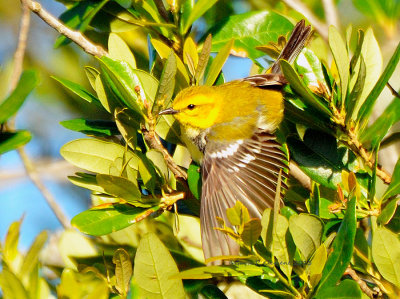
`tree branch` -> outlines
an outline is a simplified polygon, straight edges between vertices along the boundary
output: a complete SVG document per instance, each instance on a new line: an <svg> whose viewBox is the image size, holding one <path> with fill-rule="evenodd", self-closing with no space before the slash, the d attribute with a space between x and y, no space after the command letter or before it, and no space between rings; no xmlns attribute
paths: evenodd
<svg viewBox="0 0 400 299"><path fill-rule="evenodd" d="M337 10L332 0L322 0L322 4L323 4L326 21L326 22L328 26L331 25L336 26L334 27L339 28L339 21L337 13Z"/></svg>
<svg viewBox="0 0 400 299"><path fill-rule="evenodd" d="M56 30L61 34L69 38L79 46L86 52L91 55L95 56L100 57L107 55L107 51L99 45L94 44L93 42L88 39L80 32L69 28L62 23L55 17L41 7L40 3L30 0L21 0L22 4L27 6L30 10L36 14L44 21L50 26Z"/></svg>
<svg viewBox="0 0 400 299"><path fill-rule="evenodd" d="M18 149L18 152L27 173L29 177L39 190L54 213L62 225L66 228L70 227L70 222L52 195L41 181L35 168L26 153L23 147ZM30 23L30 12L28 6L22 3L22 7L23 13L22 13L20 29L18 40L18 44L14 56L14 66L10 84L10 91L14 90L17 85L20 75L21 77L24 55L25 53ZM11 129L15 129L15 121L12 121L9 125Z"/></svg>
<svg viewBox="0 0 400 299"><path fill-rule="evenodd" d="M346 270L344 274L344 275L348 275L356 282L357 282L360 287L361 290L370 298L376 298L377 292L374 291L370 289L366 283L361 279L353 269L349 266Z"/></svg>
<svg viewBox="0 0 400 299"><path fill-rule="evenodd" d="M282 1L293 9L299 12L305 16L313 27L320 35L325 41L328 41L328 26L321 22L304 4L297 0L284 0Z"/></svg>

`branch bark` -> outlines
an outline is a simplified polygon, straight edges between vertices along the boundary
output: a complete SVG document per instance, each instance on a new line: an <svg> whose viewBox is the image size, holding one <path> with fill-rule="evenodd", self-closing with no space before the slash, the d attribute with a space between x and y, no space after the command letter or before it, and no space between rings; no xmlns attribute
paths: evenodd
<svg viewBox="0 0 400 299"><path fill-rule="evenodd" d="M86 52L91 55L95 56L100 57L107 55L107 51L99 45L95 44L84 36L81 32L71 29L66 26L55 17L41 7L40 3L30 0L21 0L22 4L27 6L30 10L36 14L45 22L51 27L58 31L61 34L69 38L79 46Z"/></svg>

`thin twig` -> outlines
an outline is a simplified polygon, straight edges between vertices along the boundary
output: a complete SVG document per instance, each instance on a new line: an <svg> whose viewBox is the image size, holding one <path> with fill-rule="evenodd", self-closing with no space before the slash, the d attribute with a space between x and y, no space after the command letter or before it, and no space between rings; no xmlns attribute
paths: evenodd
<svg viewBox="0 0 400 299"><path fill-rule="evenodd" d="M18 151L20 157L22 161L28 175L31 180L39 190L52 210L59 221L65 229L71 228L70 221L65 214L62 209L58 204L53 196L42 182L36 169L23 148L19 148Z"/></svg>
<svg viewBox="0 0 400 299"><path fill-rule="evenodd" d="M11 91L15 89L18 83L21 72L22 74L24 56L26 48L27 43L27 39L30 25L30 10L26 5L22 5L22 15L20 23L20 29L18 38L18 42L16 50L14 54L14 60L13 71L10 82L9 90Z"/></svg>
<svg viewBox="0 0 400 299"><path fill-rule="evenodd" d="M36 14L44 21L50 26L56 30L61 34L69 38L79 46L86 52L91 55L95 56L100 57L107 55L107 51L99 45L94 44L93 42L88 39L80 32L69 28L59 21L59 20L44 9L41 6L38 2L30 0L21 0L22 3L27 6L30 10Z"/></svg>
<svg viewBox="0 0 400 299"><path fill-rule="evenodd" d="M389 82L387 82L386 85L389 89L394 97L396 97L400 99L400 94L391 86Z"/></svg>
<svg viewBox="0 0 400 299"><path fill-rule="evenodd" d="M290 161L289 168L289 174L299 181L302 186L308 190L311 191L311 180L299 167L294 161Z"/></svg>
<svg viewBox="0 0 400 299"><path fill-rule="evenodd" d="M165 149L156 133L155 132L151 130L147 130L146 128L142 128L143 137L151 148L160 151L163 155L168 167L172 172L175 176L177 178L181 178L185 180L187 179L187 173L178 166L173 159L166 149Z"/></svg>
<svg viewBox="0 0 400 299"><path fill-rule="evenodd" d="M331 25L336 26L334 27L339 28L339 21L337 13L337 10L332 0L322 0L326 21L326 22L328 26Z"/></svg>
<svg viewBox="0 0 400 299"><path fill-rule="evenodd" d="M367 284L361 279L353 269L349 266L346 270L344 274L347 275L348 275L356 282L357 282L360 287L360 288L368 297L372 298L376 298L377 293L369 288Z"/></svg>
<svg viewBox="0 0 400 299"><path fill-rule="evenodd" d="M41 181L37 172L33 164L25 152L24 148L19 148L18 152L24 166L29 177L39 190L62 225L66 228L70 227L70 222L63 212L61 208L57 203L54 198ZM20 75L21 77L23 63L30 23L30 12L26 4L22 2L22 7L23 11L22 15L17 47L14 56L14 66L10 84L10 91L14 90L17 85ZM15 129L15 122L13 120L9 125L10 129Z"/></svg>
<svg viewBox="0 0 400 299"><path fill-rule="evenodd" d="M283 0L284 4L285 3L293 9L299 12L305 16L313 27L320 35L325 41L328 41L328 27L317 18L304 4L297 0Z"/></svg>

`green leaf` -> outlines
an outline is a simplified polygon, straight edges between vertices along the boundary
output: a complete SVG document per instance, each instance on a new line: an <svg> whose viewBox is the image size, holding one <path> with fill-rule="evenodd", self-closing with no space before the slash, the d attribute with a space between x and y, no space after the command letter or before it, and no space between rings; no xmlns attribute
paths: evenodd
<svg viewBox="0 0 400 299"><path fill-rule="evenodd" d="M332 246L332 251L328 258L324 269L322 273L322 277L317 292L317 296L324 290L335 285L342 276L350 262L353 254L354 241L356 233L356 227L357 223L356 216L356 199L354 195L348 202L346 212Z"/></svg>
<svg viewBox="0 0 400 299"><path fill-rule="evenodd" d="M0 107L0 124L5 122L18 111L31 91L35 88L39 81L39 79L36 71L31 70L27 71L24 71L21 76L16 87L11 93L5 100L1 102Z"/></svg>
<svg viewBox="0 0 400 299"><path fill-rule="evenodd" d="M83 212L77 215L72 219L71 224L82 232L94 236L102 236L125 228L147 217L153 213L157 212L160 208L158 205L147 209L124 204L113 204L96 207Z"/></svg>
<svg viewBox="0 0 400 299"><path fill-rule="evenodd" d="M229 56L234 40L230 40L226 45L223 46L215 58L212 62L209 70L205 84L205 85L212 86L221 72L222 68Z"/></svg>
<svg viewBox="0 0 400 299"><path fill-rule="evenodd" d="M390 222L390 221L393 217L395 214L397 208L400 201L400 199L396 200L395 198L388 203L377 218L377 222L380 224L384 225Z"/></svg>
<svg viewBox="0 0 400 299"><path fill-rule="evenodd" d="M382 71L382 64L383 66L382 56L379 45L373 33L372 27L365 32L361 49L361 54L360 58L364 59L365 65L365 82L361 93L358 100L357 105L354 110L355 113L357 113L364 102L366 98L373 88L377 82Z"/></svg>
<svg viewBox="0 0 400 299"><path fill-rule="evenodd" d="M280 214L276 214L276 223L271 223L274 219L273 215L271 215L271 208L264 211L262 219L262 228L263 228L261 233L264 244L267 249L272 252L277 259L280 264L280 267L283 273L288 277L290 277L292 269L292 263L293 257L292 252L290 252L292 248L289 248L289 242L287 242L289 222L286 218Z"/></svg>
<svg viewBox="0 0 400 299"><path fill-rule="evenodd" d="M277 13L269 11L254 11L231 16L226 19L222 20L215 26L210 29L210 32L213 36L212 52L219 52L222 48L229 40L233 39L235 40L233 49L238 56L254 59L264 55L264 53L255 49L256 46L265 45L271 42L276 42L279 36L288 34L293 28L293 26L288 19Z"/></svg>
<svg viewBox="0 0 400 299"><path fill-rule="evenodd" d="M138 170L138 157L132 152L127 150L122 146L114 143L91 139L77 139L65 144L60 151L61 155L68 161L76 166L92 172L95 172L103 174L110 174L111 169L115 164L116 159L124 157L129 167Z"/></svg>
<svg viewBox="0 0 400 299"><path fill-rule="evenodd" d="M177 144L181 143L180 137L181 135L181 131L179 123L176 120L172 115L161 115L163 116L159 117L157 123L155 131L160 137L168 142L173 144Z"/></svg>
<svg viewBox="0 0 400 299"><path fill-rule="evenodd" d="M365 85L366 71L366 67L363 56L359 56L359 68L357 74L357 79L352 90L350 94L346 99L345 104L346 117L346 121L347 123L350 119L354 119L353 115L357 106L360 101L363 90Z"/></svg>
<svg viewBox="0 0 400 299"><path fill-rule="evenodd" d="M201 188L202 184L201 179L200 167L194 164L189 165L188 173L188 183L190 190L196 199L200 199L201 193Z"/></svg>
<svg viewBox="0 0 400 299"><path fill-rule="evenodd" d="M161 76L160 81L157 92L156 100L153 104L152 111L153 115L157 115L160 111L162 107L168 107L170 103L175 87L175 78L177 70L177 62L173 51L171 51L165 63Z"/></svg>
<svg viewBox="0 0 400 299"><path fill-rule="evenodd" d="M127 251L119 247L114 254L112 260L115 265L116 288L120 294L125 295L127 294L129 290L130 280L132 276L132 264L130 260L130 257Z"/></svg>
<svg viewBox="0 0 400 299"><path fill-rule="evenodd" d="M204 296L205 298L206 299L228 299L224 293L215 285L206 285L200 290L200 294Z"/></svg>
<svg viewBox="0 0 400 299"><path fill-rule="evenodd" d="M76 3L69 9L59 16L59 20L63 23L69 28L78 30L84 32L88 27L90 23L96 15L109 0L103 0L102 2L92 1L80 1ZM55 48L69 44L71 42L68 38L61 34L57 39L54 45Z"/></svg>
<svg viewBox="0 0 400 299"><path fill-rule="evenodd" d="M360 128L364 128L368 122L371 113L375 103L378 97L381 93L386 84L392 75L400 59L400 43L399 43L394 53L380 77L374 87L365 100L359 111L357 116L357 120L360 124Z"/></svg>
<svg viewBox="0 0 400 299"><path fill-rule="evenodd" d="M144 155L140 154L139 166L138 170L141 178L147 190L148 190L152 193L154 193L154 190L156 186L156 183L159 178L159 177L156 172L154 166L150 160Z"/></svg>
<svg viewBox="0 0 400 299"><path fill-rule="evenodd" d="M313 180L324 186L333 189L337 189L337 184L341 182L341 168L339 154L336 141L332 136L315 131L307 130L306 133L304 142L292 137L288 138L287 142L292 154L293 159L298 163L300 168Z"/></svg>
<svg viewBox="0 0 400 299"><path fill-rule="evenodd" d="M29 297L28 293L24 287L22 281L13 273L6 268L3 268L1 273L0 274L0 285L4 298L12 298L25 299L29 299Z"/></svg>
<svg viewBox="0 0 400 299"><path fill-rule="evenodd" d="M318 299L332 298L333 299L352 299L363 298L361 290L358 284L354 280L348 279L341 281L339 285L326 288L320 292L318 294L315 298Z"/></svg>
<svg viewBox="0 0 400 299"><path fill-rule="evenodd" d="M340 34L336 28L332 24L329 28L329 35L328 37L329 41L329 45L331 49L339 75L340 81L340 88L341 94L340 98L339 107L343 107L346 97L348 89L349 77L349 57L346 46Z"/></svg>
<svg viewBox="0 0 400 299"><path fill-rule="evenodd" d="M290 217L289 222L289 229L295 244L302 254L304 258L304 260L308 260L310 257L320 245L323 231L323 224L319 218L308 214L301 214Z"/></svg>
<svg viewBox="0 0 400 299"><path fill-rule="evenodd" d="M139 79L130 66L127 62L119 61L114 60L108 57L103 56L99 61L101 62L101 68L104 75L114 93L118 96L119 100L127 105L127 107L138 112L141 112L143 108L143 98L139 99L138 95L142 89ZM138 92L137 87L140 87Z"/></svg>
<svg viewBox="0 0 400 299"><path fill-rule="evenodd" d="M281 59L280 63L282 71L289 83L292 89L301 96L301 98L305 104L309 106L322 113L323 116L331 116L332 114L328 108L326 103L312 94L312 93L307 87L293 68L287 61Z"/></svg>
<svg viewBox="0 0 400 299"><path fill-rule="evenodd" d="M135 257L134 277L140 289L141 297L146 299L146 297L155 299L159 298L165 299L172 298L176 299L185 298L185 294L182 282L180 278L172 277L177 275L179 271L174 260L168 250L155 234L151 233L147 233L141 240L137 249Z"/></svg>
<svg viewBox="0 0 400 299"><path fill-rule="evenodd" d="M294 63L294 64L299 75L302 76L303 80L308 87L310 85L318 87L320 83L326 86L326 84L322 68L321 62L311 49L304 48Z"/></svg>
<svg viewBox="0 0 400 299"><path fill-rule="evenodd" d="M110 33L108 43L108 56L113 59L115 60L119 60L127 62L132 68L136 68L136 61L134 56L128 45L125 42L120 36L114 33Z"/></svg>
<svg viewBox="0 0 400 299"><path fill-rule="evenodd" d="M311 285L315 287L321 279L323 270L325 266L327 259L327 252L326 247L324 243L322 243L315 252L309 264L308 264L306 269L309 276L309 280Z"/></svg>
<svg viewBox="0 0 400 299"><path fill-rule="evenodd" d="M180 78L178 81L182 87L184 87L188 85L190 81L189 78L186 68L184 64L180 58L175 54L174 53L177 65L177 70L178 68ZM170 56L171 48L157 39L151 39L151 42L154 47L161 58L162 59L166 59Z"/></svg>
<svg viewBox="0 0 400 299"><path fill-rule="evenodd" d="M383 139L389 131L392 126L400 120L400 102L398 98L394 98L390 104L386 108L382 114L376 119L372 125L361 132L360 136L360 140L363 144L367 143L371 143L371 148L376 148L377 146Z"/></svg>
<svg viewBox="0 0 400 299"><path fill-rule="evenodd" d="M262 228L261 223L262 222L258 219L253 218L244 224L242 233L241 234L241 238L245 245L249 246L253 246L257 241L261 234Z"/></svg>
<svg viewBox="0 0 400 299"><path fill-rule="evenodd" d="M0 155L6 152L16 149L21 146L22 146L30 141L32 137L29 131L21 130L20 131L14 132L8 132L0 133Z"/></svg>
<svg viewBox="0 0 400 299"><path fill-rule="evenodd" d="M239 265L219 266L214 266L200 267L187 270L181 272L177 275L174 276L183 279L207 279L215 277L233 277L244 276L248 277L255 276L259 276L263 274L263 269L255 265L251 265L237 264Z"/></svg>
<svg viewBox="0 0 400 299"><path fill-rule="evenodd" d="M137 141L137 136L140 125L143 119L141 115L132 110L116 108L114 112L115 120L118 129L124 139L133 151L136 149Z"/></svg>
<svg viewBox="0 0 400 299"><path fill-rule="evenodd" d="M57 288L57 298L76 298L99 299L105 299L109 298L109 292L108 285L106 280L95 276L97 275L93 272L79 273L65 267L61 275L61 281Z"/></svg>
<svg viewBox="0 0 400 299"><path fill-rule="evenodd" d="M30 275L35 266L39 261L39 255L42 248L46 242L48 237L48 235L46 231L42 231L35 239L33 243L29 249L25 257L21 267L20 272L21 277L24 277Z"/></svg>
<svg viewBox="0 0 400 299"><path fill-rule="evenodd" d="M89 120L78 118L80 119L75 119L63 121L60 122L61 125L66 128L73 131L80 132L87 135L91 136L95 136L104 137L118 135L119 133L118 129L114 121L100 120Z"/></svg>
<svg viewBox="0 0 400 299"><path fill-rule="evenodd" d="M76 172L76 176L68 176L68 179L74 184L80 187L88 189L92 191L98 192L101 193L105 193L104 189L98 185L96 178L96 176L91 174L83 173L78 172L77 174Z"/></svg>
<svg viewBox="0 0 400 299"><path fill-rule="evenodd" d="M386 190L382 198L382 200L389 198L398 194L400 194L400 158L397 162L393 171L391 183L390 184Z"/></svg>
<svg viewBox="0 0 400 299"><path fill-rule="evenodd" d="M22 220L18 221L15 221L10 225L6 235L3 250L3 256L2 258L6 263L11 264L17 256L18 254L18 245Z"/></svg>
<svg viewBox="0 0 400 299"><path fill-rule="evenodd" d="M249 213L247 209L240 201L236 201L235 206L226 210L227 217L230 223L234 226L244 226L242 225L250 220L250 218Z"/></svg>
<svg viewBox="0 0 400 299"><path fill-rule="evenodd" d="M92 88L95 90L96 90L96 86L95 83L96 77L101 73L95 68L90 66L86 66L84 67L86 75Z"/></svg>
<svg viewBox="0 0 400 299"><path fill-rule="evenodd" d="M195 73L194 77L196 82L197 83L202 80L206 67L207 67L210 56L212 44L212 37L210 33L205 40L200 54L199 59Z"/></svg>
<svg viewBox="0 0 400 299"><path fill-rule="evenodd" d="M54 76L52 76L52 78L59 82L59 83L72 92L86 101L90 103L99 101L95 96L80 85L71 81Z"/></svg>
<svg viewBox="0 0 400 299"><path fill-rule="evenodd" d="M129 203L135 206L142 207L147 207L151 206L150 202L143 201L141 197L141 193L136 183L122 177L101 174L97 174L96 179L99 186L103 188L104 192L114 196L125 200Z"/></svg>
<svg viewBox="0 0 400 299"><path fill-rule="evenodd" d="M379 271L385 279L389 281L398 287L400 287L400 241L398 235L383 227L378 227L373 231L372 246L372 254L373 260L375 264Z"/></svg>
<svg viewBox="0 0 400 299"><path fill-rule="evenodd" d="M181 33L182 35L186 34L190 27L193 23L195 21L199 18L217 2L217 0L198 0L194 5L191 11L189 15L188 13L188 17L183 19L183 23L181 27Z"/></svg>

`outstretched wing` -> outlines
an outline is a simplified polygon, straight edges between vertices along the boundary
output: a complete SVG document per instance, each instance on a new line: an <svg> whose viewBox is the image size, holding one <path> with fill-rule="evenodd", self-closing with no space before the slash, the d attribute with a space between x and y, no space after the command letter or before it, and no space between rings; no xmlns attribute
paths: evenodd
<svg viewBox="0 0 400 299"><path fill-rule="evenodd" d="M265 131L259 129L251 139L238 140L234 143L207 144L202 166L202 176L203 182L201 208L200 212L202 241L203 249L206 260L211 257L226 255L239 255L239 245L225 234L213 228L218 226L216 216L223 218L226 224L230 225L226 215L227 208L233 207L237 201L242 202L248 209L251 217L261 218L262 212L267 208L273 206L279 173L280 170L287 167L287 157L282 151L279 143L275 141L275 136ZM286 177L284 171L281 176Z"/></svg>

